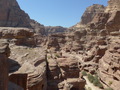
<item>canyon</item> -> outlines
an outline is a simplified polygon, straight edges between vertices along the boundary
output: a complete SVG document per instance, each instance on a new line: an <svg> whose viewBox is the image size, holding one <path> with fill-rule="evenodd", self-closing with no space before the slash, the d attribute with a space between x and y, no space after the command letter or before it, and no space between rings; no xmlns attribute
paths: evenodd
<svg viewBox="0 0 120 90"><path fill-rule="evenodd" d="M0 3L1 7L0 8L0 73L0 90L96 90L96 88L99 90L119 90L120 86L120 22L120 8L119 3L120 5L120 0L108 0L108 6L98 5L100 4L95 4L87 8L86 9L82 17L81 16L81 21L71 27L66 28L59 26L54 27L52 26L45 26L41 24L34 20L30 19L29 15L24 12L19 6L16 0L1 0ZM96 77L98 78L93 80L93 84L88 81L90 76L91 78ZM90 87L90 84L95 85ZM96 82L94 81L98 81L96 86Z"/></svg>

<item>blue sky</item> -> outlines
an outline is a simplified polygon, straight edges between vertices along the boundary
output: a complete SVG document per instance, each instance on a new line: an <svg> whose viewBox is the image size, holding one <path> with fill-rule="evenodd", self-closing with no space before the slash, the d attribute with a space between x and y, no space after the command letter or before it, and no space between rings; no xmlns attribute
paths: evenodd
<svg viewBox="0 0 120 90"><path fill-rule="evenodd" d="M21 8L22 9L27 13L28 13L31 19L33 19L46 26L60 26L69 27L73 25L74 25L80 21L80 18L84 12L87 7L92 5L95 4L101 4L106 6L108 0L17 0Z"/></svg>

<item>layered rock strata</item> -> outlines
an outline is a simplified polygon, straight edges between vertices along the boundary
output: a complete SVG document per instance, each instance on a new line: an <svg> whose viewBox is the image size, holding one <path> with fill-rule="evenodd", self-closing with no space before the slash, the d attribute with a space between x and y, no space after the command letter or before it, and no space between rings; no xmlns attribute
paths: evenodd
<svg viewBox="0 0 120 90"><path fill-rule="evenodd" d="M102 81L106 83L107 85L111 87L115 90L119 90L120 86L119 87L120 78L119 74L120 76L120 45L119 47L120 43L120 36L119 38L116 34L116 36L112 36L108 39L110 39L109 42L108 49L105 54L100 60L99 65L99 75Z"/></svg>
<svg viewBox="0 0 120 90"><path fill-rule="evenodd" d="M19 28L5 27L0 27L0 38L7 39L11 42L9 43L13 43L17 45L24 45L31 46L35 46L36 42L33 36L34 34L34 33L32 29L24 28Z"/></svg>
<svg viewBox="0 0 120 90"><path fill-rule="evenodd" d="M40 47L33 48L25 46L17 46L12 44L11 46L10 44L11 52L10 59L15 61L15 62L10 61L8 62L12 62L10 64L10 74L9 72L10 81L15 82L15 84L20 85L18 86L23 86L21 87L23 88L27 87L26 88L25 90L29 89L30 90L46 90L47 85L46 82L47 84L46 75L46 57L45 57L46 55L44 49L38 48ZM22 83L23 82L24 82L23 85L21 85ZM14 77L14 79L11 78ZM16 62L17 62L18 63L14 63Z"/></svg>

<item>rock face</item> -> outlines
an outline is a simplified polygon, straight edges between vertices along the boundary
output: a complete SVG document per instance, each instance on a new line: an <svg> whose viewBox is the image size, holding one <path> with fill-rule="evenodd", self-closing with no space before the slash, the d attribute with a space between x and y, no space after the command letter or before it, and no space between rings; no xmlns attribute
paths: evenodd
<svg viewBox="0 0 120 90"><path fill-rule="evenodd" d="M8 46L9 45L7 41L5 40L0 40L0 89L3 90L8 90L8 66L7 59L10 53L10 50Z"/></svg>
<svg viewBox="0 0 120 90"><path fill-rule="evenodd" d="M119 87L120 77L119 75L120 71L120 61L119 63L120 59L120 45L119 47L120 42L120 38L117 36L112 36L109 41L110 45L109 43L108 49L105 54L100 60L99 65L99 75L102 81L106 83L107 85L111 87L115 90L119 90L120 86Z"/></svg>
<svg viewBox="0 0 120 90"><path fill-rule="evenodd" d="M9 72L10 76L9 77L10 81L16 84L26 90L28 89L31 90L46 90L47 85L46 82L47 84L46 75L46 57L45 59L46 54L44 50L41 48L32 48L24 46L22 46L10 45L11 51L10 59L12 59L8 62L10 63L10 68ZM11 78L15 77L14 78L14 79ZM13 61L14 59L14 63Z"/></svg>
<svg viewBox="0 0 120 90"><path fill-rule="evenodd" d="M0 39L0 54L3 54L7 56L5 57L9 57L10 55L10 50L8 45L9 45L7 40L3 39Z"/></svg>
<svg viewBox="0 0 120 90"><path fill-rule="evenodd" d="M105 12L102 12L101 14L101 12L97 14L96 14L91 23L90 26L91 29L100 29L98 30L106 28L108 31L108 32L117 31L118 31L120 27L119 24L120 19L118 18L120 15L120 8L118 4L120 1L118 0L112 1L114 0L110 0L108 4L109 4L105 10Z"/></svg>
<svg viewBox="0 0 120 90"><path fill-rule="evenodd" d="M32 29L24 28L19 28L5 27L0 27L0 38L7 39L12 43L16 44L17 45L24 45L31 46L35 46L35 42L36 43L33 37L34 33L33 33Z"/></svg>
<svg viewBox="0 0 120 90"><path fill-rule="evenodd" d="M18 4L16 0L11 0L13 1L9 0L1 0L0 3L0 7L1 5L0 9L0 13L3 13L1 14L0 15L0 27L22 27L31 28L35 31L33 32L39 35L48 35L50 33L63 32L67 29L66 28L60 27L61 26L53 27L46 27L45 29L44 25L42 25L34 20L30 19L29 15L27 14L22 10L21 9Z"/></svg>
<svg viewBox="0 0 120 90"><path fill-rule="evenodd" d="M96 14L102 12L100 13L104 12L105 6L96 4L93 5L87 8L82 17L81 18L81 22L80 23L84 25L85 24L86 24L90 23Z"/></svg>
<svg viewBox="0 0 120 90"><path fill-rule="evenodd" d="M106 24L106 29L110 31L109 32L115 31L119 31L120 27L119 21L120 23L120 17L119 19L120 15L120 11L117 11L112 13L110 18L108 20Z"/></svg>
<svg viewBox="0 0 120 90"><path fill-rule="evenodd" d="M1 14L0 15L0 26L5 27L30 27L29 21L29 17L25 12L21 10L17 2L15 1L17 0L11 0L13 1L9 0L1 0L0 3L1 8L0 9L0 13L3 13Z"/></svg>
<svg viewBox="0 0 120 90"><path fill-rule="evenodd" d="M42 25L36 21L34 20L30 20L30 24L34 32L39 35L46 35L45 28L45 27L46 26Z"/></svg>
<svg viewBox="0 0 120 90"><path fill-rule="evenodd" d="M90 27L92 29L104 29L106 26L106 24L110 16L110 14L108 13L100 13L96 14L92 21L91 20Z"/></svg>
<svg viewBox="0 0 120 90"><path fill-rule="evenodd" d="M71 90L72 88L75 89L80 90L78 89L83 90L85 85L85 81L79 78L79 73L80 71L78 63L78 59L69 55L69 56L65 55L63 56L61 51L61 53L59 52L53 52L52 49L49 52L48 50L47 59L48 66L47 73L47 77L48 89L46 90L69 90L69 89Z"/></svg>
<svg viewBox="0 0 120 90"><path fill-rule="evenodd" d="M120 4L119 6L120 0L109 0L108 3L108 5L105 11L105 12L109 13L108 12L110 13L116 11L120 11Z"/></svg>
<svg viewBox="0 0 120 90"><path fill-rule="evenodd" d="M72 27L71 28L73 29L86 28L86 25L90 23L91 23L91 22L95 16L96 14L104 12L104 11L106 7L102 5L96 4L93 5L88 7L84 13L81 18L81 21Z"/></svg>
<svg viewBox="0 0 120 90"><path fill-rule="evenodd" d="M8 90L8 74L7 61L7 57L4 55L0 54L0 73L1 71L0 76L0 89L3 90Z"/></svg>
<svg viewBox="0 0 120 90"><path fill-rule="evenodd" d="M47 51L48 52L47 55L48 70L47 74L48 86L48 90L55 90L59 89L63 90L67 90L71 88L81 89L82 90L84 87L85 83L86 82L78 77L80 77L79 72L80 72L78 59L79 58L73 57L74 56L68 53L67 55L67 52L72 52L73 49L75 45L73 45L73 47L68 46L70 42L77 41L74 38L74 36L69 36L66 34L53 34L49 36L49 39L47 45L48 46ZM80 33L83 34L81 33L85 34L84 30L82 33L82 31L78 33ZM75 37L76 38L80 37L79 36L79 35ZM80 84L82 86L78 87L80 86L76 84ZM76 49L76 51L78 50L80 49ZM76 47L78 46L75 47L77 48L80 46ZM77 79L78 81L75 80Z"/></svg>
<svg viewBox="0 0 120 90"><path fill-rule="evenodd" d="M57 33L62 33L67 32L67 28L66 28L59 26L51 27L53 26L47 26L46 25L45 30L46 35Z"/></svg>
<svg viewBox="0 0 120 90"><path fill-rule="evenodd" d="M68 77L71 78L69 79L74 78L82 77L82 73L80 72L84 71L88 72L94 75L96 72L100 79L103 83L102 84L107 86L113 88L113 90L119 90L119 85L118 85L120 81L119 75L120 69L119 61L120 55L119 51L120 45L119 47L120 36L119 38L120 34L119 28L120 30L119 23L119 11L108 12L104 12L106 8L102 9L102 11L97 13L93 15L93 18L89 19L90 18L81 19L85 21L88 20L86 19L90 20L84 28L78 23L80 27L75 26L71 29L74 29L70 32L62 34L54 34L50 36L49 37L48 43L47 45L49 46L48 50L48 63L49 71L50 75L48 75L49 81L48 83L49 87L57 86L56 88L68 90L72 90L72 85L74 88L74 84L70 84L71 82L74 83L74 80L70 80L71 81L68 85L69 80ZM78 64L79 70L78 68L79 75L78 74L72 75L72 73L77 73L76 72L76 64ZM73 72L71 71L71 67L75 69L74 70ZM58 50L58 47L55 46L60 46ZM78 75L79 76L73 77L76 75ZM54 42L56 39L56 43ZM71 61L73 61L72 63L71 65ZM49 83L53 83L52 85ZM90 7L94 7L94 4L93 6ZM69 76L66 75L69 74ZM63 79L66 78L66 80ZM53 55L56 54L58 55Z"/></svg>

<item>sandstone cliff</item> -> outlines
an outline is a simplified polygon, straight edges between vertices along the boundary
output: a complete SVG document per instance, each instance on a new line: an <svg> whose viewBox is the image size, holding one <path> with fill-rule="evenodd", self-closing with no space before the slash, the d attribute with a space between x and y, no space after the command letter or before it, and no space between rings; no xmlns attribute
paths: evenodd
<svg viewBox="0 0 120 90"><path fill-rule="evenodd" d="M41 24L36 21L31 19L30 22L30 24L32 28L34 30L34 34L35 33L38 35L46 35L45 28L45 26Z"/></svg>
<svg viewBox="0 0 120 90"><path fill-rule="evenodd" d="M102 5L96 4L93 5L88 7L85 11L81 18L80 22L73 26L73 28L78 28L82 27L80 28L84 27L85 29L84 25L85 26L91 22L96 14L104 12L104 11L106 7Z"/></svg>
<svg viewBox="0 0 120 90"><path fill-rule="evenodd" d="M114 90L119 90L119 85L118 85L120 81L119 78L120 67L119 62L120 55L119 51L120 45L119 47L120 35L119 19L120 15L119 12L119 7L117 7L118 9L115 10L115 11L111 9L111 12L103 12L107 9L102 9L102 12L99 12L93 15L93 16L87 25L83 27L82 25L78 27L76 26L72 27L72 32L70 32L63 34L54 34L49 37L48 44L48 61L49 69L51 73L51 76L55 78L51 78L50 79L50 83L55 83L59 86L56 88L62 88L64 86L65 89L67 86L67 84L63 84L63 86L62 86L60 82L58 82L60 77L62 77L66 76L66 72L69 73L70 78L74 78L75 75L70 71L72 66L73 69L74 67L74 73L76 73L77 67L78 67L79 67L79 71L78 71L80 74L81 75L76 77L81 77L82 71L85 71L94 75L97 73L97 74L99 78L105 89L106 88L108 87L113 89ZM75 87L73 83L71 88L72 90L72 87L78 89L78 87ZM81 22L86 22L87 17L84 19L81 20L85 20ZM69 63L67 62L68 58L69 56L70 58ZM111 4L112 2L114 5L114 1L111 0ZM67 67L66 61L69 65ZM76 64L75 66L75 63L78 63L78 66ZM49 85L49 87L52 87L52 85ZM72 57L74 59L71 61ZM55 79L52 82L51 80ZM116 3L117 1L117 0L115 1ZM72 65L73 63L74 63L74 65ZM49 74L48 78L50 76ZM70 87L69 84L68 87ZM95 5L91 6L92 7ZM76 60L77 58L77 62ZM53 63L54 61L54 65Z"/></svg>
<svg viewBox="0 0 120 90"><path fill-rule="evenodd" d="M0 3L0 7L1 5L0 10L0 14L1 12L0 17L0 26L5 27L30 27L29 20L30 19L28 15L22 10L20 8L17 2L15 1L17 0L1 0Z"/></svg>
<svg viewBox="0 0 120 90"><path fill-rule="evenodd" d="M108 3L108 5L105 11L105 12L109 12L120 11L120 4L119 6L120 0L109 0Z"/></svg>

